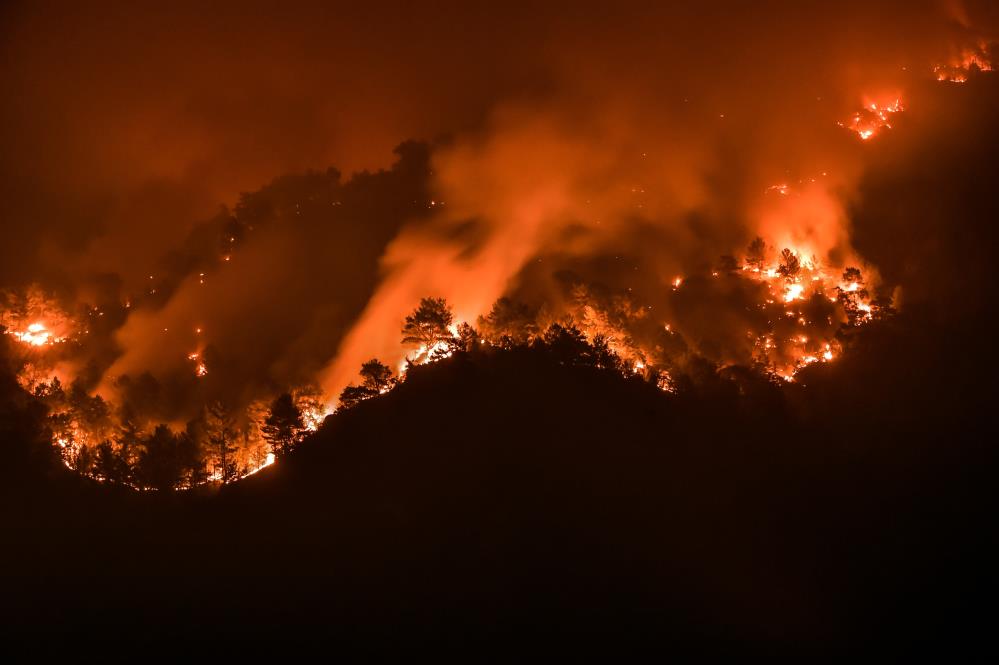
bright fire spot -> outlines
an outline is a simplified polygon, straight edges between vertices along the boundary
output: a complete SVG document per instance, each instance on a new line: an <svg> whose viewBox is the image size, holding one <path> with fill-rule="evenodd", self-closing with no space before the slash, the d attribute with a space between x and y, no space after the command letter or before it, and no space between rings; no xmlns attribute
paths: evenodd
<svg viewBox="0 0 999 665"><path fill-rule="evenodd" d="M201 359L199 352L194 352L187 355L188 360L196 363L195 370L195 375L198 377L202 377L208 375L208 369L206 364Z"/></svg>
<svg viewBox="0 0 999 665"><path fill-rule="evenodd" d="M43 323L37 322L27 326L26 330L22 332L14 331L9 332L14 338L23 343L38 347L63 342L66 338L54 336Z"/></svg>
<svg viewBox="0 0 999 665"><path fill-rule="evenodd" d="M269 466L275 463L275 457L274 453L268 453L266 456L265 461L257 467L250 471L246 473L241 477L244 478L253 475L258 472L264 468Z"/></svg>
<svg viewBox="0 0 999 665"><path fill-rule="evenodd" d="M866 141L876 136L883 129L891 129L891 115L905 111L900 100L896 98L893 102L886 104L869 103L865 107L858 111L846 122L841 122L837 124L856 133L860 139Z"/></svg>
<svg viewBox="0 0 999 665"><path fill-rule="evenodd" d="M990 52L994 46L983 40L978 43L975 47L963 49L960 54L953 58L946 64L934 67L934 72L938 81L944 82L961 83L967 82L969 77L972 73L993 71L995 67Z"/></svg>
<svg viewBox="0 0 999 665"><path fill-rule="evenodd" d="M767 191L774 191L781 195L787 195L789 192L789 185L781 183L781 184L773 185L767 188Z"/></svg>
<svg viewBox="0 0 999 665"><path fill-rule="evenodd" d="M784 297L784 302L791 302L802 298L802 294L804 290L804 286L797 283L792 283L787 285Z"/></svg>
<svg viewBox="0 0 999 665"><path fill-rule="evenodd" d="M672 281L672 285L674 289L679 288L683 281L683 278L678 276Z"/></svg>

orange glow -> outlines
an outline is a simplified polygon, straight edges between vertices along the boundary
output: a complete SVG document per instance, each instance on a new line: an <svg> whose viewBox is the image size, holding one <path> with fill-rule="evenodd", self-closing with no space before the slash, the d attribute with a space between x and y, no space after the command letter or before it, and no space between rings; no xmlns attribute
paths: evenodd
<svg viewBox="0 0 999 665"><path fill-rule="evenodd" d="M901 100L897 98L890 102L884 103L869 102L852 116L848 121L837 123L842 127L856 133L861 140L866 141L877 136L883 129L892 129L891 116L904 111Z"/></svg>
<svg viewBox="0 0 999 665"><path fill-rule="evenodd" d="M965 83L973 73L994 71L995 67L989 53L991 45L982 39L976 46L962 49L959 54L953 57L945 64L937 65L934 69L934 73L938 82Z"/></svg>
<svg viewBox="0 0 999 665"><path fill-rule="evenodd" d="M37 347L42 347L61 343L66 341L66 337L57 335L51 330L49 326L42 322L37 321L28 325L22 330L8 330L7 333L14 337L18 341L27 345Z"/></svg>

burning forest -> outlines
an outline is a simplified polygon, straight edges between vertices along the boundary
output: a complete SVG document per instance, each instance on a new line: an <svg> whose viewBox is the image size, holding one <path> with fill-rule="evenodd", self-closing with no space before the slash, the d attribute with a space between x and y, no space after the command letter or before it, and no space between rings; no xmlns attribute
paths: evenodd
<svg viewBox="0 0 999 665"><path fill-rule="evenodd" d="M960 419L944 407L978 403L959 350L981 356L991 295L991 149L999 98L999 16L987 2L841 3L833 8L776 2L722 12L690 6L605 9L498 8L488 20L468 8L347 12L308 2L292 17L251 6L153 13L124 5L99 18L79 8L10 6L1 39L11 54L0 73L24 101L3 105L5 237L0 264L0 424L20 465L52 464L15 487L41 493L51 480L140 514L146 505L172 530L197 512L234 515L233 543L270 524L290 545L273 559L310 551L292 525L316 516L370 535L351 505L378 523L408 503L330 490L336 481L363 495L362 478L386 497L414 488L413 505L453 505L390 464L437 474L435 444L461 437L469 446L450 450L489 486L501 470L519 478L548 510L546 488L521 465L591 472L559 446L575 441L588 465L606 455L622 478L593 492L626 492L628 477L671 511L689 504L729 525L740 495L754 497L775 531L793 523L774 492L808 493L808 473L837 489L867 480L846 470ZM722 514L680 470L659 485L640 464L645 439L673 444L671 463L696 465L690 478L759 463L760 479L704 483L733 512ZM728 569L693 595L708 617L712 600L744 585L774 612L811 586L807 571L767 587ZM561 505L571 518L551 517L554 531L586 522L573 511L603 515L590 495ZM472 453L517 426L517 453ZM285 526L264 497L274 502L316 500ZM532 551L515 536L494 552ZM477 496L473 481L445 476L461 491ZM935 419L922 431L914 403ZM759 460L732 442L759 443ZM185 34L191 50L179 53L172 34ZM819 624L834 603L801 620ZM518 488L494 493L517 506ZM75 508L51 511L71 525ZM889 487L924 487L909 477ZM869 459L854 450L873 441ZM558 475L568 493L577 480Z"/></svg>

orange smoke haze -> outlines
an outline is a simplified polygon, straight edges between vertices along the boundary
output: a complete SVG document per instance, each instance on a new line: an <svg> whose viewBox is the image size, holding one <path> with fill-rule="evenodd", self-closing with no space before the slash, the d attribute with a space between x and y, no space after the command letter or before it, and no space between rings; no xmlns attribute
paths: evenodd
<svg viewBox="0 0 999 665"><path fill-rule="evenodd" d="M128 311L107 333L93 383L108 395L122 375L184 376L176 382L196 399L220 390L242 403L269 391L318 379L331 398L354 377L361 362L375 356L394 366L405 354L398 342L399 324L422 296L445 296L459 319L473 322L498 297L517 289L540 298L553 292L556 272L626 255L642 266L640 283L591 268L585 279L611 281L646 298L658 319L673 315L656 291L670 292L677 276L708 273L721 254L739 254L755 236L831 266L866 265L853 248L849 211L871 152L905 139L906 114L931 112L915 107L914 89L964 49L991 43L999 18L990 3L844 2L821 7L778 1L719 7L606 4L478 9L463 4L369 10L308 3L275 19L264 2L181 6L159 15L126 4L85 10L73 4L5 7L1 77L20 94L4 104L0 120L10 240L1 252L0 287L42 282L72 310L81 303L129 301ZM233 219L228 210L211 216L282 173L320 169L300 182L280 179L239 214L257 226L219 249L214 244ZM903 107L867 142L836 125L863 109L886 109L895 99ZM429 155L410 152L393 162L392 147L412 138L432 141ZM392 167L389 171L356 177L322 174L331 163L347 171ZM205 369L194 373L188 356L197 351Z"/></svg>

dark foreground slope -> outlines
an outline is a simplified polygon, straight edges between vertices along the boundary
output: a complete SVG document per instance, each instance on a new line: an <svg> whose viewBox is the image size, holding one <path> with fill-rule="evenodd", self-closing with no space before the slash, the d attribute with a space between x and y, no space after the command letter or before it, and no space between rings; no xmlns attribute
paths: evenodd
<svg viewBox="0 0 999 665"><path fill-rule="evenodd" d="M834 370L848 375L813 375L799 393L746 378L673 399L646 384L592 369L558 366L527 353L461 357L416 371L398 390L329 419L321 432L280 464L211 496L116 493L53 480L10 517L5 555L6 627L71 639L175 641L185 637L245 646L269 638L356 639L371 645L415 638L453 642L494 639L643 640L699 648L840 648L875 640L898 648L961 644L987 633L995 579L987 553L994 544L989 487L997 467L977 428L992 416L962 411L967 394L931 395L926 388L946 377L913 370L899 329L889 326L873 334L880 364L867 368L863 356Z"/></svg>

